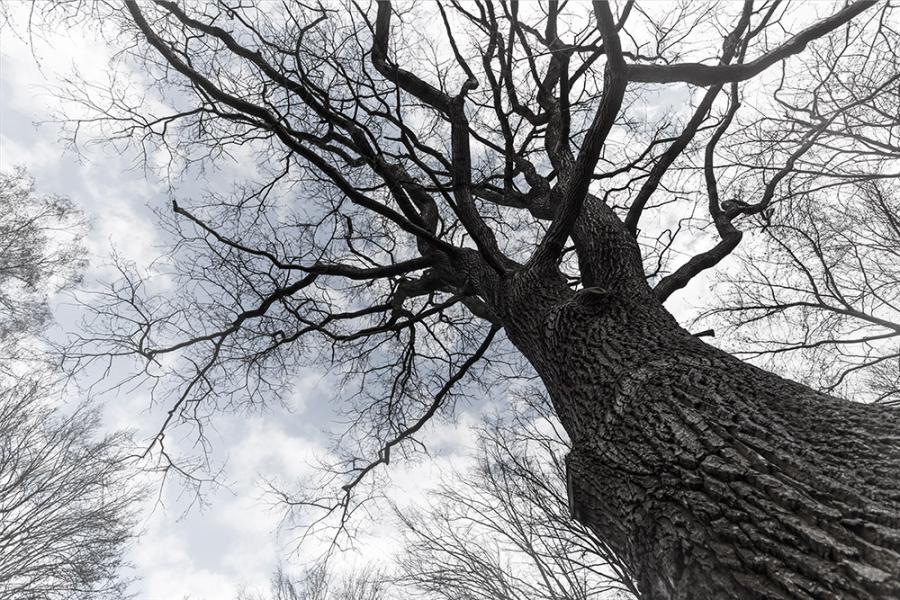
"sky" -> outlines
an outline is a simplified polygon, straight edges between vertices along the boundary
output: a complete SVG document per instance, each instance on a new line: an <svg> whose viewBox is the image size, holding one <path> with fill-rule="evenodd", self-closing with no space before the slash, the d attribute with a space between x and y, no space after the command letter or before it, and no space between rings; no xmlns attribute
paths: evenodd
<svg viewBox="0 0 900 600"><path fill-rule="evenodd" d="M283 561L295 562L290 535L278 535L280 514L262 493L260 474L290 478L303 474L306 462L327 453L321 430L330 427L316 403L327 397L332 383L326 373L310 370L298 374L285 409L217 417L213 434L215 459L226 466L222 479L227 485L209 491L198 504L194 495L168 487L150 503L141 524L144 534L130 552L138 597L149 600L182 598L218 600L234 597L240 588L263 590L272 571ZM53 90L75 67L89 79L108 70L109 49L77 30L57 31L32 46L19 36L21 29L0 29L0 170L24 165L32 175L39 193L68 195L93 223L87 239L91 263L85 280L88 287L113 276L109 265L112 252L127 260L145 265L161 254L165 241L155 223L153 209L164 209L170 202L168 186L140 168L133 153L119 152L107 146L86 144L76 154L62 139L60 127L52 122L61 103ZM414 502L442 471L466 466L473 438L471 425L478 421L477 408L463 409L455 423L436 424L428 436L441 449L433 459L410 465L395 461L391 466L389 496ZM145 435L160 423L165 407L150 408L146 390L125 389L105 397L104 416L109 429L136 429ZM387 557L396 546L389 523L383 521L362 540L359 553L344 558L347 564ZM79 311L67 298L57 298L55 308L61 330L76 328ZM679 296L676 312L701 304L705 286L701 280ZM20 23L29 5L23 2L6 7Z"/></svg>
<svg viewBox="0 0 900 600"><path fill-rule="evenodd" d="M142 537L130 550L131 573L139 578L132 587L139 598L149 600L234 598L240 589L263 591L276 567L301 565L310 555L296 554L291 532L278 532L282 513L263 492L261 476L290 480L303 476L306 464L327 454L322 431L330 427L314 404L328 398L330 383L326 373L310 370L296 376L292 394L285 401L286 407L255 414L221 415L213 421L213 459L225 468L220 480L224 485L206 491L199 503L196 495L177 486L168 486L149 500L141 521ZM87 241L91 263L85 278L86 287L112 278L111 253L144 266L162 253L164 241L152 210L169 206L168 186L136 167L136 156L94 144L81 145L77 153L62 139L61 127L53 122L60 104L52 89L75 67L89 78L107 70L108 48L76 31L57 31L46 41L37 40L33 48L11 28L0 29L0 169L7 171L21 164L34 177L37 193L68 195L92 222ZM427 436L440 451L431 460L408 464L396 461L391 466L389 495L394 499L411 501L422 496L429 483L438 481L438 473L467 465L477 416L463 412L455 422L434 426ZM147 391L125 389L104 397L104 415L106 428L135 430L145 438L162 422L164 407L151 410ZM339 568L351 569L370 561L384 560L397 547L395 531L387 520L370 528L357 545L357 551L341 557ZM77 327L80 312L67 296L54 299L60 333ZM21 21L27 4L12 7Z"/></svg>
<svg viewBox="0 0 900 600"><path fill-rule="evenodd" d="M204 493L202 505L193 494L172 485L150 501L141 524L144 533L129 554L134 574L140 577L133 589L141 599L225 599L234 597L240 587L263 590L279 562L303 560L291 556L290 537L276 535L281 514L262 493L260 473L287 478L299 476L298 467L325 453L319 428L304 417L310 409L309 400L327 396L327 376L313 371L298 375L293 394L286 401L287 409L260 414L223 416L215 420L215 459L228 466L221 480L228 485ZM42 57L37 65L28 44L9 28L0 31L0 169L7 171L22 164L34 178L38 193L68 195L92 222L87 241L91 264L85 279L87 285L111 278L110 257L113 249L120 258L146 264L161 254L162 240L151 209L168 206L167 186L135 168L135 157L95 145L82 146L78 155L62 141L60 128L51 122L60 103L51 90L74 65L89 77L106 69L108 49L77 32L55 32L51 42L38 42L34 52ZM137 429L145 434L161 422L161 410L148 410L148 394L142 390L124 390L105 399L104 414L108 429ZM56 298L56 315L62 331L76 326L79 312L66 297ZM393 474L401 489L428 474L437 465L426 465ZM465 438L445 431L447 439L459 438L461 448L465 447ZM27 4L11 7L21 15Z"/></svg>
<svg viewBox="0 0 900 600"><path fill-rule="evenodd" d="M233 599L240 589L264 591L271 573L282 564L294 569L310 556L307 550L295 553L295 535L281 526L282 513L263 492L263 477L294 481L312 476L311 462L330 456L325 432L337 426L328 400L336 395L336 382L327 372L309 367L294 374L292 390L281 405L262 411L217 415L208 430L214 466L222 468L217 486L208 487L202 497L169 484L149 499L141 520L142 536L129 551L138 599ZM135 150L85 142L77 153L64 140L62 128L54 121L63 105L56 90L76 68L87 80L101 80L109 73L110 50L94 37L74 28L47 32L44 39L22 39L22 21L33 4L11 2L4 6L19 26L0 29L0 169L6 171L20 165L29 169L39 193L67 195L92 221L87 240L90 262L84 285L89 289L116 276L110 264L113 256L145 266L164 253L168 240L156 222L155 211L169 211L173 189L145 168ZM504 397L490 397L461 406L454 421L430 424L426 433L432 456L416 462L394 460L387 471L386 496L404 506L416 504L445 473L471 465L475 436L473 428L492 403L503 404ZM137 440L153 436L169 407L151 403L148 389L125 386L102 396L105 428L135 430ZM388 515L373 519L357 542L357 551L340 556L337 567L348 570L370 562L388 562L399 547L397 530ZM682 322L706 304L714 275L706 273L672 298L667 306ZM81 310L67 295L53 299L60 335L77 328ZM178 197L192 196L219 184L216 171L199 178L175 182ZM647 107L650 117L654 108L663 113L675 101L687 106L688 92L681 88ZM251 174L247 162L239 159L224 166L234 180ZM104 132L87 125L82 133L85 141L102 138ZM830 12L834 3L808 4L813 12ZM152 166L166 160L162 154L151 154L147 159ZM77 403L83 395L73 390L68 402ZM656 10L665 10L666 3L650 4ZM142 75L130 73L138 84ZM112 377L126 375L117 368Z"/></svg>

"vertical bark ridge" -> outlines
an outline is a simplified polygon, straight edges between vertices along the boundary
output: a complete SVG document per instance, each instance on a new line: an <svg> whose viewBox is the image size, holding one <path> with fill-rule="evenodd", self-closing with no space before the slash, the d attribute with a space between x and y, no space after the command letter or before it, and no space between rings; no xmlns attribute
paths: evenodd
<svg viewBox="0 0 900 600"><path fill-rule="evenodd" d="M599 287L605 289L624 287L631 288L630 293L637 295L646 295L649 291L649 287L644 277L641 255L636 239L625 230L621 221L612 209L596 196L588 194L582 207L582 211L574 226L572 235L578 257L579 267L584 287Z"/></svg>

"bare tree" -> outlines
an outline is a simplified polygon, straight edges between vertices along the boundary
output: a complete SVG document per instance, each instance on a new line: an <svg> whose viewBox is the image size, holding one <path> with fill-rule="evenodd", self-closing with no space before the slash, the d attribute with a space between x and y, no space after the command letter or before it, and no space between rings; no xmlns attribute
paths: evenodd
<svg viewBox="0 0 900 600"><path fill-rule="evenodd" d="M900 334L900 230L896 217L900 212L900 198L897 187L870 182L845 188L836 195L837 202L830 205L811 195L793 200L790 212L766 230L765 242L744 257L745 271L727 278L726 306L715 310L734 328L744 355L768 357L767 363L830 393L891 404L900 403L900 350L896 347Z"/></svg>
<svg viewBox="0 0 900 600"><path fill-rule="evenodd" d="M482 431L476 466L469 472L455 474L430 495L425 510L398 513L404 528L406 546L400 564L401 580L435 598L450 600L585 600L599 598L628 598L638 593L625 568L596 535L571 517L567 500L564 459L570 445L551 412L549 401L539 390L528 390L514 406L514 415L492 419Z"/></svg>
<svg viewBox="0 0 900 600"><path fill-rule="evenodd" d="M77 282L85 265L84 252L80 242L84 227L83 215L66 198L55 196L40 196L36 194L32 180L24 169L20 168L10 173L0 173L0 370L6 371L13 359L23 359L24 347L20 344L24 340L39 335L50 321L51 317L47 301L49 295Z"/></svg>
<svg viewBox="0 0 900 600"><path fill-rule="evenodd" d="M371 567L346 575L336 587L336 591L334 595L334 600L385 600L386 592L389 588L389 583L380 572Z"/></svg>
<svg viewBox="0 0 900 600"><path fill-rule="evenodd" d="M51 321L48 295L78 282L85 263L80 241L84 233L84 218L66 198L37 196L27 172L21 170L0 176L0 386L0 600L117 599L127 596L123 553L135 534L135 513L141 489L130 480L134 473L126 458L127 437L122 433L100 436L100 415L85 403L69 409L53 408L65 398L59 382L64 376L52 368L50 359L37 341Z"/></svg>
<svg viewBox="0 0 900 600"><path fill-rule="evenodd" d="M775 199L789 192L788 177L844 109L827 107L808 133L784 135L784 145L738 198L740 176L721 156L741 135L741 114L769 110L772 68L802 53L813 56L854 23L872 41L897 20L895 6L868 0L810 9L786 2L656 5L550 2L545 6L484 2L450 5L179 3L151 3L58 2L58 15L95 21L120 49L116 63L138 69L156 95L151 103L129 89L70 86L69 98L93 113L83 118L103 125L112 141L171 156L170 166L193 172L233 156L256 157L259 174L233 194L173 202L167 225L180 238L171 273L178 298L153 295L142 278L127 270L96 309L98 332L71 349L75 359L133 356L173 401L153 445L161 449L166 430L180 423L203 424L215 411L261 401L284 388L295 369L320 361L348 376L343 405L356 426L343 440L346 459L332 466L330 485L285 499L320 523L330 515L342 528L361 505L359 490L376 468L412 449L426 422L452 407L456 383L478 375L486 384L515 349L539 375L573 447L566 460L570 511L617 554L648 598L868 598L900 595L898 500L900 496L900 414L892 407L846 402L752 366L686 332L663 306L665 299L734 251L753 215L767 215ZM681 94L684 111L655 110L668 93Z"/></svg>
<svg viewBox="0 0 900 600"><path fill-rule="evenodd" d="M761 218L763 240L745 249L742 272L728 274L721 306L711 312L723 316L738 337L734 349L746 355L769 357L767 365L795 375L826 392L896 404L900 396L900 219L900 28L888 22L874 32L852 25L843 36L834 36L805 62L806 74L783 78L779 91L779 111L748 127L749 146L784 152L790 138L810 138L813 144L786 179L787 190ZM766 168L760 154L745 163L758 169Z"/></svg>
<svg viewBox="0 0 900 600"><path fill-rule="evenodd" d="M243 593L238 596L239 600L386 600L385 590L389 587L386 579L376 569L368 568L340 577L335 577L329 570L327 563L321 563L296 576L288 575L281 567L272 575L269 595L256 595Z"/></svg>
<svg viewBox="0 0 900 600"><path fill-rule="evenodd" d="M68 415L47 407L53 395L52 389L38 381L22 378L13 384L6 381L0 389L0 600L34 600L123 598L127 596L127 580L123 578L124 550L135 534L135 510L140 496L138 487L130 481L133 471L121 450L127 439L121 434L98 437L99 418L96 412L83 407Z"/></svg>

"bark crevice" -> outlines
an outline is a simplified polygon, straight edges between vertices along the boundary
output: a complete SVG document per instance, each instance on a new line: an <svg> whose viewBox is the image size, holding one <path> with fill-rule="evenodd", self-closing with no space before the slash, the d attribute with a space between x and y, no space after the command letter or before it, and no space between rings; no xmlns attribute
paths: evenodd
<svg viewBox="0 0 900 600"><path fill-rule="evenodd" d="M556 332L567 332L568 342L554 344L556 353L567 347L574 350L559 361L570 366L564 378L546 369L542 374L563 420L574 412L579 418L565 424L573 430L573 450L567 460L572 515L593 528L634 569L637 582L647 598L900 598L900 417L887 407L859 405L832 398L746 364L674 328L643 335L633 314L614 328L609 315L622 315L619 308L606 306L601 327L576 330L557 323ZM648 313L645 322L666 324Z"/></svg>

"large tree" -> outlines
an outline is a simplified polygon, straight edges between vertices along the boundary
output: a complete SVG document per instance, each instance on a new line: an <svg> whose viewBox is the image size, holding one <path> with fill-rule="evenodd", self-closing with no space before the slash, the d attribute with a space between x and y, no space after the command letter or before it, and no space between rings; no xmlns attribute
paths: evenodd
<svg viewBox="0 0 900 600"><path fill-rule="evenodd" d="M166 430L236 404L261 401L312 360L331 365L358 387L340 395L356 426L342 441L348 459L331 470L338 492L330 503L325 492L287 500L337 517L341 525L360 507L359 490L380 465L412 447L426 422L453 406L454 387L469 375L487 381L516 360L512 347L540 377L572 445L566 463L570 511L618 554L647 598L866 598L900 596L900 415L894 407L847 402L750 365L690 334L662 305L667 298L734 251L747 231L781 218L773 204L793 191L791 177L818 140L871 99L896 93L897 63L881 50L897 43L897 11L888 3L798 6L776 0L724 5L548 2L545 6L484 2L397 6L390 4L157 2L117 5L58 2L67 16L87 14L122 48L116 58L159 93L150 100L128 88L70 88L71 98L94 112L79 121L102 122L115 142L134 142L156 163L193 169L233 159L256 162L258 178L225 195L175 202L166 222L180 240L168 273L178 297L153 296L133 271L110 288L109 303L96 308L104 332L73 348L83 358L130 355L144 362L144 374L173 386L169 413L153 444L163 450ZM773 144L748 143L760 116L780 110L779 72L789 81L803 52L846 79L851 57L867 53L878 61L877 83L862 97L835 95L809 109L811 127L783 129ZM840 141L847 146L866 143L851 134ZM847 50L832 54L821 49L838 44Z"/></svg>

